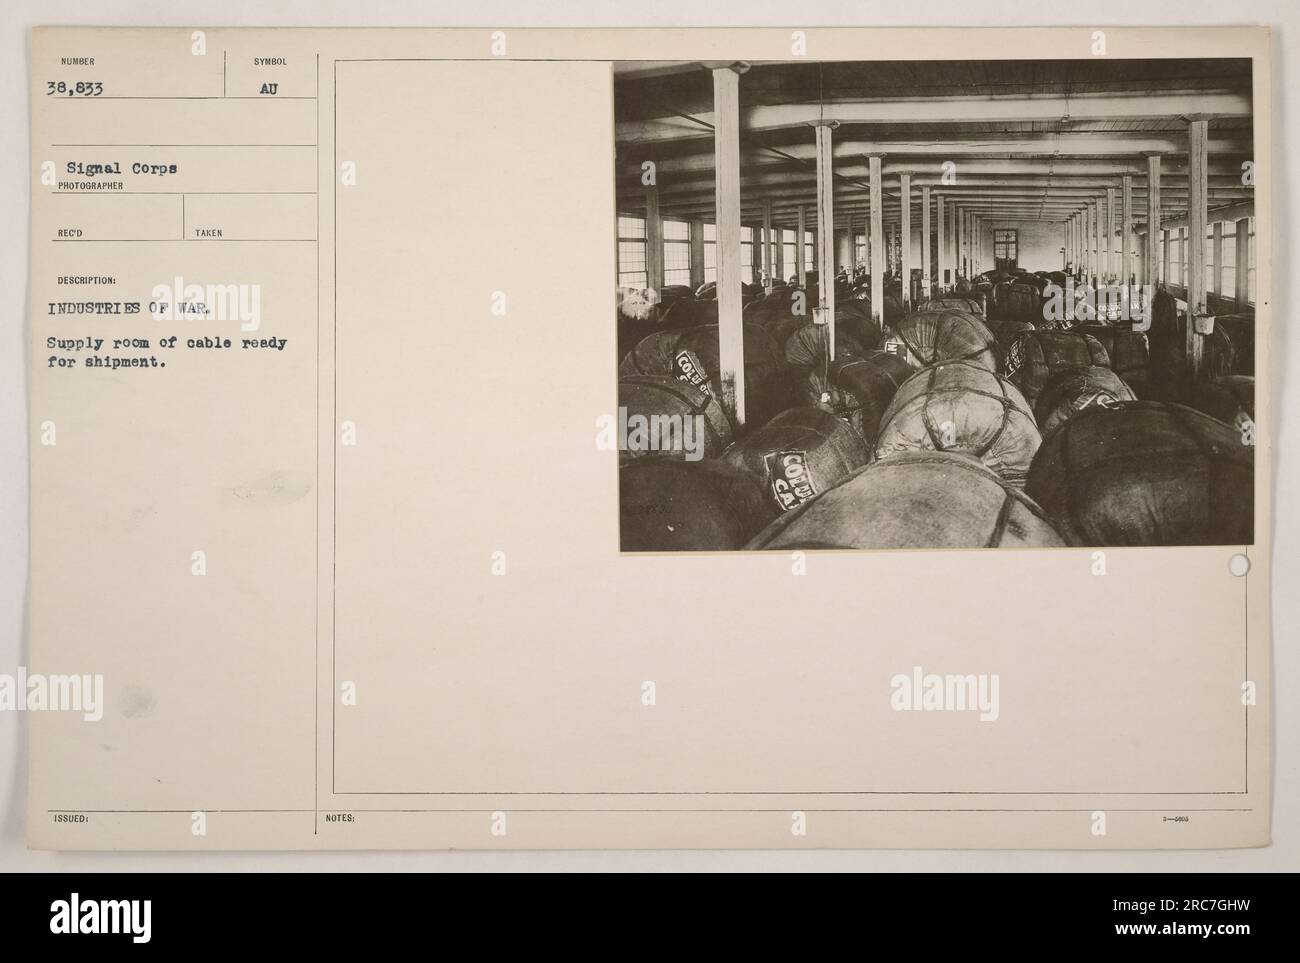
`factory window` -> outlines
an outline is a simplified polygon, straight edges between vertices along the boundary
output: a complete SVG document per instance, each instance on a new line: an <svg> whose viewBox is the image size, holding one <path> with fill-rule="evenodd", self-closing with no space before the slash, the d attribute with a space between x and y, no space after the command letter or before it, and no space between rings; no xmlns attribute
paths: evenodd
<svg viewBox="0 0 1300 963"><path fill-rule="evenodd" d="M1228 221L1223 223L1222 234L1222 254L1221 277L1217 293L1226 297L1234 297L1236 288L1236 221Z"/></svg>
<svg viewBox="0 0 1300 963"><path fill-rule="evenodd" d="M1256 219L1252 216L1249 220L1248 251L1249 255L1248 264L1248 300L1251 305L1255 305L1256 295L1256 245L1255 241L1256 229Z"/></svg>
<svg viewBox="0 0 1300 963"><path fill-rule="evenodd" d="M999 269L1005 269L1017 266L1018 260L1018 231L1010 229L999 229L993 231L995 267Z"/></svg>
<svg viewBox="0 0 1300 963"><path fill-rule="evenodd" d="M748 283L754 283L757 279L755 275L754 256L755 247L753 239L754 229L742 226L741 231L741 256L742 278L748 279Z"/></svg>
<svg viewBox="0 0 1300 963"><path fill-rule="evenodd" d="M644 218L620 214L618 218L618 282L620 287L646 288L645 242L646 228Z"/></svg>
<svg viewBox="0 0 1300 963"><path fill-rule="evenodd" d="M1214 259L1213 224L1207 227L1204 245L1204 264L1206 291L1217 294L1223 293L1215 287L1214 266Z"/></svg>
<svg viewBox="0 0 1300 963"><path fill-rule="evenodd" d="M781 231L782 241L782 265L783 273L787 279L794 276L796 263L796 243L797 231L786 229Z"/></svg>
<svg viewBox="0 0 1300 963"><path fill-rule="evenodd" d="M683 221L665 220L663 224L664 240L664 285L690 285L690 257L689 224Z"/></svg>
<svg viewBox="0 0 1300 963"><path fill-rule="evenodd" d="M711 223L704 223L704 282L716 282L716 225Z"/></svg>
<svg viewBox="0 0 1300 963"><path fill-rule="evenodd" d="M1169 272L1170 276L1166 280L1166 284L1177 285L1183 285L1181 230L1169 233Z"/></svg>

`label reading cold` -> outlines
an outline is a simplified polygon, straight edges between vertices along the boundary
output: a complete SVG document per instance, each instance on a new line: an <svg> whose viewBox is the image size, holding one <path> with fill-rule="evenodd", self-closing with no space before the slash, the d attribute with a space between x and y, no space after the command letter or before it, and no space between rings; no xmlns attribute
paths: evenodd
<svg viewBox="0 0 1300 963"><path fill-rule="evenodd" d="M801 451L784 451L767 454L767 465L774 497L783 511L790 511L814 497L817 493L808 469L806 453Z"/></svg>

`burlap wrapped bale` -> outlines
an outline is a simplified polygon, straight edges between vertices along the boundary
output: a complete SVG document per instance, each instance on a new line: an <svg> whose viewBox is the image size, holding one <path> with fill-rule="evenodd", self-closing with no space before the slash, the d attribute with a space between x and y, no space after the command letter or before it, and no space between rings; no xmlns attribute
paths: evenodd
<svg viewBox="0 0 1300 963"><path fill-rule="evenodd" d="M786 340L784 353L786 363L796 368L805 369L824 366L828 360L829 348L829 325L805 324L790 334ZM868 352L852 335L841 329L836 332L836 358L862 357Z"/></svg>
<svg viewBox="0 0 1300 963"><path fill-rule="evenodd" d="M642 339L624 359L619 370L620 375L679 375L681 371L680 354L688 351L708 377L717 372L719 367L719 333L717 325L702 325L678 330L657 332ZM745 363L783 362L783 352L762 327L745 323L743 330Z"/></svg>
<svg viewBox="0 0 1300 963"><path fill-rule="evenodd" d="M987 312L989 317L996 320L1016 320L1013 311L1013 307L1009 299L1010 290L1013 282L1008 279L995 281L991 296L991 303Z"/></svg>
<svg viewBox="0 0 1300 963"><path fill-rule="evenodd" d="M1044 300L1041 287L1036 279L1030 279L1014 281L1004 293L1002 314L1008 319L1025 322L1037 325L1043 321L1043 308Z"/></svg>
<svg viewBox="0 0 1300 963"><path fill-rule="evenodd" d="M961 311L982 318L985 313L985 305L976 298L953 295L940 295L934 298L920 301L914 310L919 312L932 311Z"/></svg>
<svg viewBox="0 0 1300 963"><path fill-rule="evenodd" d="M997 360L993 349L994 337L980 319L962 312L937 311L933 312L914 312L900 319L895 327L895 333L907 349L906 360L915 367L922 367L940 362L966 360L982 365L991 371L997 371Z"/></svg>
<svg viewBox="0 0 1300 963"><path fill-rule="evenodd" d="M994 342L993 349L997 364L996 370L1002 374L1005 370L1005 366L1007 350L1021 334L1037 330L1033 324L1026 322L1014 320L1005 320L986 323L994 335Z"/></svg>
<svg viewBox="0 0 1300 963"><path fill-rule="evenodd" d="M1232 375L1183 386L1177 400L1184 404L1234 427L1240 429L1245 419L1254 420L1255 414L1254 391L1254 377L1240 375Z"/></svg>
<svg viewBox="0 0 1300 963"><path fill-rule="evenodd" d="M1255 376L1255 318L1253 313L1219 315L1215 320L1215 328L1221 328L1233 346L1233 359L1232 374L1237 375Z"/></svg>
<svg viewBox="0 0 1300 963"><path fill-rule="evenodd" d="M1105 367L1093 365L1061 369L1050 378L1037 399L1034 410L1040 432L1044 438L1056 427L1083 409L1096 405L1107 405L1137 399L1130 388L1116 373Z"/></svg>
<svg viewBox="0 0 1300 963"><path fill-rule="evenodd" d="M842 302L837 300L835 310L835 318L837 338L842 334L847 334L865 349L874 349L880 344L882 337L880 325L872 318L870 303L865 300L849 300Z"/></svg>
<svg viewBox="0 0 1300 963"><path fill-rule="evenodd" d="M798 373L782 361L777 363L747 364L745 368L745 424L741 426L733 425L733 431L738 437L753 429L761 426L783 411L795 404L795 387ZM715 377L711 383L715 392L720 396L720 379Z"/></svg>
<svg viewBox="0 0 1300 963"><path fill-rule="evenodd" d="M868 448L858 432L830 413L813 407L802 407L787 410L730 447L721 459L748 473L760 483L766 495L770 518L791 510L832 488L869 460Z"/></svg>
<svg viewBox="0 0 1300 963"><path fill-rule="evenodd" d="M1110 362L1110 367L1129 387L1138 399L1145 398L1151 382L1149 346L1146 334L1127 325L1086 324L1077 326L1074 331L1094 337L1105 349Z"/></svg>
<svg viewBox="0 0 1300 963"><path fill-rule="evenodd" d="M709 390L717 399L722 397L717 325L705 325L651 335L637 344L620 365L620 377L643 374L671 376ZM752 323L743 326L745 365L744 372L747 425L760 425L792 405L793 379L782 352L763 328ZM733 432L741 427L733 424Z"/></svg>
<svg viewBox="0 0 1300 963"><path fill-rule="evenodd" d="M888 460L871 463L832 490L772 522L746 547L754 549L833 549L1051 547L1065 544L1043 513L1030 499L973 458L953 452L905 452Z"/></svg>
<svg viewBox="0 0 1300 963"><path fill-rule="evenodd" d="M1099 341L1089 335L1076 331L1054 331L1036 330L1020 334L1007 346L1003 360L1003 372L1023 393L1032 404L1050 377L1062 368L1093 365L1110 366L1109 356Z"/></svg>
<svg viewBox="0 0 1300 963"><path fill-rule="evenodd" d="M1237 545L1253 543L1253 447L1245 443L1241 433L1211 417L1181 405L1149 401L1131 401L1107 407L1091 407L1079 413L1046 438L1031 468L1025 491L1041 505L1070 544L1093 546Z"/></svg>
<svg viewBox="0 0 1300 963"><path fill-rule="evenodd" d="M769 515L763 489L749 474L719 460L692 462L663 458L643 458L623 463L619 469L620 501L620 538L622 551L679 551L702 550L721 551L741 548L762 526Z"/></svg>
<svg viewBox="0 0 1300 963"><path fill-rule="evenodd" d="M825 371L815 368L808 372L800 383L799 403L819 407L848 422L869 443L875 438L881 419L901 384L915 373L914 369L895 354L876 350L858 358L845 358L832 363Z"/></svg>
<svg viewBox="0 0 1300 963"><path fill-rule="evenodd" d="M977 458L1011 484L1021 487L1041 438L1028 402L1012 383L973 361L939 363L917 373L899 388L883 417L874 444L874 459L884 461L902 452L917 450L944 450L967 454Z"/></svg>
<svg viewBox="0 0 1300 963"><path fill-rule="evenodd" d="M710 392L670 376L645 376L632 375L621 378L619 386L619 405L626 413L631 437L637 429L636 417L645 418L648 429L661 441L658 446L642 448L637 445L620 446L620 460L648 456L686 458L690 452L682 443L687 439L680 432L690 431L689 439L702 450L702 457L711 458L719 456L732 441L731 428L717 400Z"/></svg>
<svg viewBox="0 0 1300 963"><path fill-rule="evenodd" d="M789 318L797 317L806 323L811 320L813 304L805 293L793 288L780 288L744 306L744 321L768 327Z"/></svg>
<svg viewBox="0 0 1300 963"><path fill-rule="evenodd" d="M686 327L716 325L718 321L718 301L711 299L689 300L683 299L677 303L674 313L669 318L669 327Z"/></svg>

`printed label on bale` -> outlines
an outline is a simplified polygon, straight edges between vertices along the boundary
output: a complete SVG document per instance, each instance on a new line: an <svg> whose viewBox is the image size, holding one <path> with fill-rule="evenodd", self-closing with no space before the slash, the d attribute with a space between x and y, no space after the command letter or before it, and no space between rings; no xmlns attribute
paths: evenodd
<svg viewBox="0 0 1300 963"><path fill-rule="evenodd" d="M766 457L768 470L774 497L783 511L790 511L814 497L817 493L808 470L806 451L783 451L770 453Z"/></svg>
<svg viewBox="0 0 1300 963"><path fill-rule="evenodd" d="M692 352L684 349L676 353L673 360L673 373L677 379L696 386L708 394L712 394L708 381L707 375Z"/></svg>
<svg viewBox="0 0 1300 963"><path fill-rule="evenodd" d="M1023 364L1025 336L1023 335L1014 340L1008 348L1005 361L1005 376L1009 378L1013 376Z"/></svg>
<svg viewBox="0 0 1300 963"><path fill-rule="evenodd" d="M1111 408L1116 406L1119 400L1112 394L1106 391L1098 391L1092 395L1083 397L1079 399L1074 410L1080 411L1093 406L1097 406L1105 408Z"/></svg>

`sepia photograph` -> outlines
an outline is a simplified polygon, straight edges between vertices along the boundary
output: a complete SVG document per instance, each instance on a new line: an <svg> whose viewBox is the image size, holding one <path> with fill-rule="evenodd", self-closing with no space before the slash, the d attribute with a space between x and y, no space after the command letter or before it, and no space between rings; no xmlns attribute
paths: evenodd
<svg viewBox="0 0 1300 963"><path fill-rule="evenodd" d="M1300 199L1284 178L1300 105L1286 90L1287 64L1300 55L1300 16L1258 0L1206 15L1169 0L973 12L952 0L916 9L821 0L714 11L674 1L604 15L591 4L461 7L396 0L292 10L119 0L92 25L72 0L19 0L8 28L7 185L9 292L0 520L8 631L0 641L0 872L31 874L6 919L12 937L182 947L224 912L231 946L267 932L296 947L334 933L302 924L325 890L359 908L403 903L407 872L894 872L883 907L890 925L977 931L998 947L1164 935L1248 937L1277 925L1262 874L1300 867L1296 600L1271 588L1298 578L1288 466L1300 444L1287 397L1300 348L1286 333Z"/></svg>
<svg viewBox="0 0 1300 963"><path fill-rule="evenodd" d="M1248 545L1254 542L1256 229L1251 60L1226 58L831 62L620 62L614 66L617 209L617 416L621 541L623 552L1006 547Z"/></svg>

